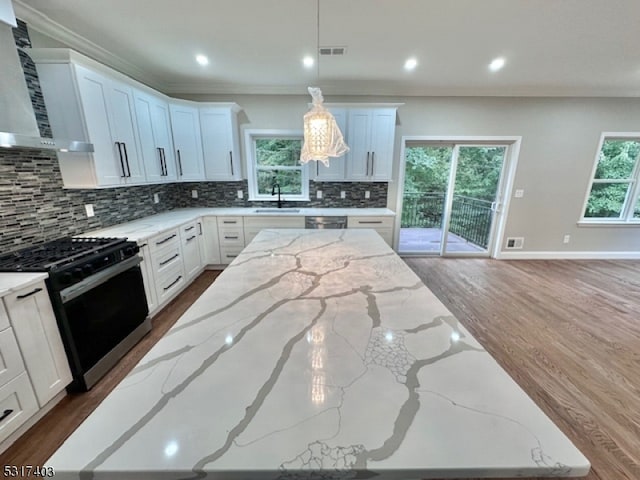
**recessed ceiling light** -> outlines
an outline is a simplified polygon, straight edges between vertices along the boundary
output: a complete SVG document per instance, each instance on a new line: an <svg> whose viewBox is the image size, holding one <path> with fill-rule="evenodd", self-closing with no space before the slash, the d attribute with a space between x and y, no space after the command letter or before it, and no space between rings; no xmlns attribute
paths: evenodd
<svg viewBox="0 0 640 480"><path fill-rule="evenodd" d="M303 59L303 63L305 67L309 68L313 66L315 62L314 63L314 58L310 56L305 56Z"/></svg>
<svg viewBox="0 0 640 480"><path fill-rule="evenodd" d="M504 67L505 63L505 59L501 57L494 59L489 65L489 69L493 72L497 71Z"/></svg>
<svg viewBox="0 0 640 480"><path fill-rule="evenodd" d="M404 65L405 70L411 71L412 70L416 68L417 64L417 60L414 58L411 58L407 59Z"/></svg>
<svg viewBox="0 0 640 480"><path fill-rule="evenodd" d="M200 54L195 56L197 63L198 63L203 66L206 66L209 62L208 58L204 55L203 55Z"/></svg>

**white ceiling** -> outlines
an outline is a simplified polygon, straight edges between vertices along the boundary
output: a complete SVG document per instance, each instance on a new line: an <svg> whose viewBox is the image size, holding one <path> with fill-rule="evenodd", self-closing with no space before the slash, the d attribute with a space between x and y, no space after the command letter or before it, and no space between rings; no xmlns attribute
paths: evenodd
<svg viewBox="0 0 640 480"><path fill-rule="evenodd" d="M554 96L640 96L640 0L319 0L319 45L347 46L347 54L342 57L320 57L319 68L305 69L301 59L306 55L316 56L318 30L317 0L14 0L15 13L33 29L167 93L272 93L305 94L307 85L319 85L327 95L497 95ZM489 61L500 55L506 59L506 67L494 74L488 70ZM402 64L412 55L419 61L414 72L405 72ZM210 64L203 68L193 60L198 52L209 56Z"/></svg>

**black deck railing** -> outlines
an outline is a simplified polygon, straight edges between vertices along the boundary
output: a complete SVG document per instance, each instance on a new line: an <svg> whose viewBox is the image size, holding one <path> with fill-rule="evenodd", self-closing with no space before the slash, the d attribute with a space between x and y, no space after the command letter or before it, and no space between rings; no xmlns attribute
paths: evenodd
<svg viewBox="0 0 640 480"><path fill-rule="evenodd" d="M489 201L460 195L454 195L452 206L452 211L449 231L476 245L487 248L492 218L491 202ZM442 219L444 208L445 194L438 192L413 192L404 194L401 222L401 228L442 228Z"/></svg>

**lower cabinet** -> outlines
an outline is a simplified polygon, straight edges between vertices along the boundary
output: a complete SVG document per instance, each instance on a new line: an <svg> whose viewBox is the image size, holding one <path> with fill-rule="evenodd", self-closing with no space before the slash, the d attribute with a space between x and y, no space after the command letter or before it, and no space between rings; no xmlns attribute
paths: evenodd
<svg viewBox="0 0 640 480"><path fill-rule="evenodd" d="M204 265L217 265L221 264L220 249L218 227L218 218L211 216L206 216L201 219L200 223L202 236L200 244L201 257Z"/></svg>
<svg viewBox="0 0 640 480"><path fill-rule="evenodd" d="M239 216L225 216L218 218L218 229L220 249L221 264L229 264L238 256L245 246L243 217Z"/></svg>
<svg viewBox="0 0 640 480"><path fill-rule="evenodd" d="M158 303L153 274L153 270L149 242L143 241L138 243L140 249L139 254L143 259L140 265L147 302L149 311L149 315L153 315L158 309Z"/></svg>
<svg viewBox="0 0 640 480"><path fill-rule="evenodd" d="M180 229L180 240L181 244L185 275L188 282L200 272L202 265L199 243L201 235L198 226L198 222L194 221L181 226Z"/></svg>
<svg viewBox="0 0 640 480"><path fill-rule="evenodd" d="M27 373L24 370L20 375L0 387L0 416L3 418L0 421L0 441L4 441L9 435L15 431L39 410L38 404Z"/></svg>
<svg viewBox="0 0 640 480"><path fill-rule="evenodd" d="M389 246L393 246L393 240L394 216L349 216L347 222L347 228L367 228L376 230Z"/></svg>
<svg viewBox="0 0 640 480"><path fill-rule="evenodd" d="M244 217L244 234L245 244L249 244L253 239L261 230L269 228L292 228L305 229L305 216L293 216L289 217L279 216L271 216L265 217L261 216L259 217Z"/></svg>

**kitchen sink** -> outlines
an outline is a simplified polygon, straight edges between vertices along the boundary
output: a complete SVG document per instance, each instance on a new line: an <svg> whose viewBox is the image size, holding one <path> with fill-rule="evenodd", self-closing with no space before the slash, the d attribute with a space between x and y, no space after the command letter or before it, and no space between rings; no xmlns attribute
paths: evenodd
<svg viewBox="0 0 640 480"><path fill-rule="evenodd" d="M256 213L299 213L301 209L283 208L263 208L261 209L256 209L255 212Z"/></svg>

